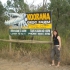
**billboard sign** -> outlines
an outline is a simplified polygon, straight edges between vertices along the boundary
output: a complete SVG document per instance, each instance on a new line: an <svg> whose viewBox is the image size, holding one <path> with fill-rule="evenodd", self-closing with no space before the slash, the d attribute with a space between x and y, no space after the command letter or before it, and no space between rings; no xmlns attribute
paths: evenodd
<svg viewBox="0 0 70 70"><path fill-rule="evenodd" d="M51 33L52 26L51 17L51 12L38 12L34 13L27 13L22 16L24 17L12 18L15 19L13 23L14 24L10 24L9 31L10 35L49 35L50 37ZM11 18L10 20L12 20ZM20 20L19 21L19 19L20 19Z"/></svg>

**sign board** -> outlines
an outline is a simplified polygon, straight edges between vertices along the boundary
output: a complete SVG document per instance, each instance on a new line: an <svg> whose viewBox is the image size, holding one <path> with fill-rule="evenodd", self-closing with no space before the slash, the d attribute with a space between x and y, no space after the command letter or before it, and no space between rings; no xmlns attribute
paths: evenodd
<svg viewBox="0 0 70 70"><path fill-rule="evenodd" d="M39 13L35 12L37 13L26 13L23 20L25 21L20 20L23 22L20 22L20 25L18 21L16 25L16 23L12 25L10 25L9 30L10 35L46 35L50 36L51 34L52 25L51 18L51 12L37 12Z"/></svg>

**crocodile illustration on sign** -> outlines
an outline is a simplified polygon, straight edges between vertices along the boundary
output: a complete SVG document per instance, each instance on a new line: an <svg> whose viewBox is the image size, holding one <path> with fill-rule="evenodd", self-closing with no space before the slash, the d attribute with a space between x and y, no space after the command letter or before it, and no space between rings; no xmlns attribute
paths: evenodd
<svg viewBox="0 0 70 70"><path fill-rule="evenodd" d="M22 28L22 26L28 26L26 22L27 21L26 16L26 14L24 13L19 14L17 13L7 13L6 11L5 15L7 15L10 19L9 20L5 20L5 25L13 26L17 26Z"/></svg>

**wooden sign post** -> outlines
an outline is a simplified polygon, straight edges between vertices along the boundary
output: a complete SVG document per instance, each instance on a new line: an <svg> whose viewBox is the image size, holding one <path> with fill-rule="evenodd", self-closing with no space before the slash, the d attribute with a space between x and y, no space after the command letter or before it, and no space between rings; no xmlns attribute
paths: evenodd
<svg viewBox="0 0 70 70"><path fill-rule="evenodd" d="M10 42L9 45L9 51L11 54L11 47L12 49L11 45L12 47L12 42ZM10 35L9 36L9 40L11 40L12 39Z"/></svg>

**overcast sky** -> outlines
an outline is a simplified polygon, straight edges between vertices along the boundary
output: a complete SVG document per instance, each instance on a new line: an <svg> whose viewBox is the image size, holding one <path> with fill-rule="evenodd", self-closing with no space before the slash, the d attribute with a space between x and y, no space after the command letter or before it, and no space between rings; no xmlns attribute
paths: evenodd
<svg viewBox="0 0 70 70"><path fill-rule="evenodd" d="M37 5L43 3L43 0L28 0L24 0L26 3L31 4L33 3L35 5ZM6 3L7 0L0 0L3 4ZM46 1L49 2L49 0ZM32 2L34 1L34 3Z"/></svg>

